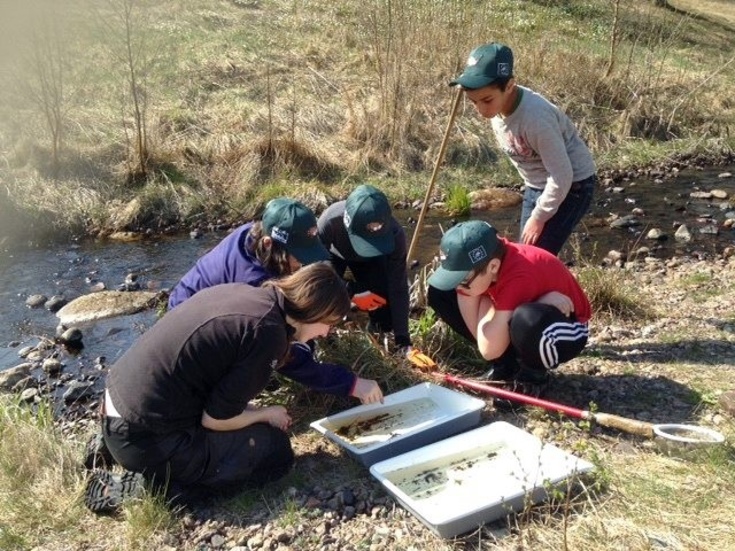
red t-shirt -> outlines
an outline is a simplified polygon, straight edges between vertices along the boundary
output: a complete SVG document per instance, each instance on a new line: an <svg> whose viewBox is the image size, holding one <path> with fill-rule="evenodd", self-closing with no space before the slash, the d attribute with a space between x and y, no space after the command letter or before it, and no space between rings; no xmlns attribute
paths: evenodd
<svg viewBox="0 0 735 551"><path fill-rule="evenodd" d="M534 246L514 243L502 238L506 246L506 253L501 265L496 282L484 293L492 299L496 310L501 311L512 311L521 305L532 302L551 291L563 293L571 299L574 305L574 312L578 321L584 323L588 322L591 316L591 306L583 290L571 272L557 257L545 250Z"/></svg>

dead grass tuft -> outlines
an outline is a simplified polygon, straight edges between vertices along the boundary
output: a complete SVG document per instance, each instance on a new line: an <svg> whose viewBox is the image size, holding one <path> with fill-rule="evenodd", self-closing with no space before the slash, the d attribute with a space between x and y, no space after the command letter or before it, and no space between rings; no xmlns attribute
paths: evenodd
<svg viewBox="0 0 735 551"><path fill-rule="evenodd" d="M286 174L298 178L315 178L327 182L335 180L339 174L339 168L321 158L305 145L294 140L288 139L270 139L264 138L250 145L247 150L256 156L258 164L258 178L263 181Z"/></svg>
<svg viewBox="0 0 735 551"><path fill-rule="evenodd" d="M591 303L593 312L604 319L640 320L651 319L653 307L639 291L633 278L623 270L611 268L607 269L599 267L587 265L576 271L576 275Z"/></svg>

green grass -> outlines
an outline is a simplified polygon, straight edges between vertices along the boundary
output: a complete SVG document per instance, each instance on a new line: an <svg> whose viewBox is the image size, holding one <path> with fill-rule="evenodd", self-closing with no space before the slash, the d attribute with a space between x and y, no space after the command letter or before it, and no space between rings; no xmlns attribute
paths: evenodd
<svg viewBox="0 0 735 551"><path fill-rule="evenodd" d="M705 272L701 272L697 273L691 274L679 280L677 283L683 287L694 287L709 283L713 281L712 275Z"/></svg>
<svg viewBox="0 0 735 551"><path fill-rule="evenodd" d="M471 211L471 201L468 190L463 186L455 183L454 185L450 186L447 198L445 204L445 209L448 214L454 216L468 216Z"/></svg>
<svg viewBox="0 0 735 551"><path fill-rule="evenodd" d="M4 395L0 397L0 548L9 551L32 549L84 548L93 542L103 540L119 549L142 550L153 548L160 544L160 535L174 526L173 515L160 497L148 496L126 505L123 515L125 522L114 525L104 518L97 519L90 524L90 517L82 502L85 473L80 461L83 446L80 439L85 435L64 433L54 420L50 406L42 401L34 405L20 402L17 398Z"/></svg>

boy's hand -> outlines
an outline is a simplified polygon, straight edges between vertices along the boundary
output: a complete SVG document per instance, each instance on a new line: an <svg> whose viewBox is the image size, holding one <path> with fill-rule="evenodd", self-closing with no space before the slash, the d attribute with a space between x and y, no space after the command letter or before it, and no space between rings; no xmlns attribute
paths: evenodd
<svg viewBox="0 0 735 551"><path fill-rule="evenodd" d="M532 245L536 244L544 228L545 223L530 217L527 221L522 231L521 240L522 243Z"/></svg>
<svg viewBox="0 0 735 551"><path fill-rule="evenodd" d="M357 379L351 396L358 398L362 404L369 404L378 402L383 403L383 394L377 382L369 379L365 379L358 377Z"/></svg>
<svg viewBox="0 0 735 551"><path fill-rule="evenodd" d="M437 368L436 364L430 357L418 350L411 347L407 347L406 357L412 364L420 369L427 371L431 371Z"/></svg>
<svg viewBox="0 0 735 551"><path fill-rule="evenodd" d="M537 302L553 306L557 308L562 313L568 317L574 312L574 304L570 297L567 296L562 293L556 291L552 291L540 297Z"/></svg>
<svg viewBox="0 0 735 551"><path fill-rule="evenodd" d="M365 311L370 311L386 305L387 303L386 299L370 291L364 291L364 292L356 294L352 297L352 301L358 309Z"/></svg>

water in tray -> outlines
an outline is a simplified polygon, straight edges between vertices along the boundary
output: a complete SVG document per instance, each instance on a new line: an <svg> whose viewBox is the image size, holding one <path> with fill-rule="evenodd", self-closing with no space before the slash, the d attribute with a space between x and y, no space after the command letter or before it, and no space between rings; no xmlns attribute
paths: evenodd
<svg viewBox="0 0 735 551"><path fill-rule="evenodd" d="M454 491L460 491L464 497L468 488L479 488L486 485L497 478L498 462L503 462L503 454L508 455L509 449L501 443L489 445L477 450L467 451L439 459L431 460L392 472L385 477L407 496L414 500L428 499L441 493L443 500Z"/></svg>
<svg viewBox="0 0 735 551"><path fill-rule="evenodd" d="M402 403L373 412L369 415L357 416L329 427L328 428L342 439L357 448L362 448L379 443L385 442L400 435L414 431L434 423L445 415L434 401L428 398L421 398Z"/></svg>

